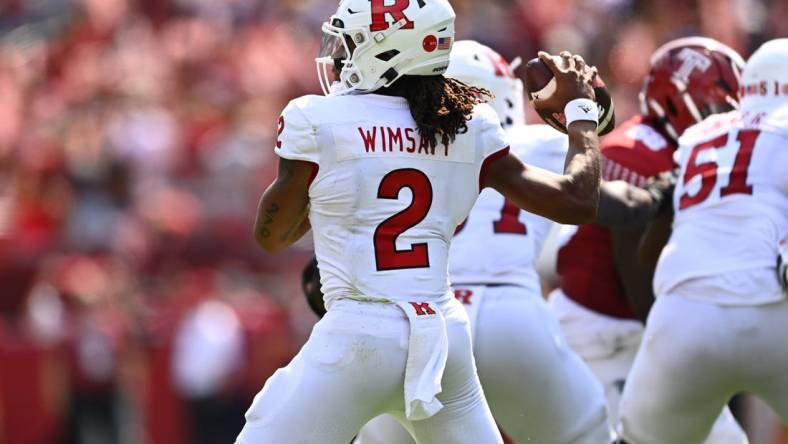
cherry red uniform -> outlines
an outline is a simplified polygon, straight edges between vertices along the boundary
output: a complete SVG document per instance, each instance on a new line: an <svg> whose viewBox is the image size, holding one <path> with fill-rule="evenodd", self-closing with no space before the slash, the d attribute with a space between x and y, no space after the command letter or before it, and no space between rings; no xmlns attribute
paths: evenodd
<svg viewBox="0 0 788 444"><path fill-rule="evenodd" d="M611 235L608 229L597 225L580 225L577 231L558 253L557 270L561 278L561 288L568 297L577 303L598 313L617 318L636 319L616 270L613 254ZM623 180L637 186L643 185L647 179L674 168L673 154L677 146L660 133L647 117L635 116L622 124L603 140L600 148L603 158L603 179L608 180Z"/></svg>

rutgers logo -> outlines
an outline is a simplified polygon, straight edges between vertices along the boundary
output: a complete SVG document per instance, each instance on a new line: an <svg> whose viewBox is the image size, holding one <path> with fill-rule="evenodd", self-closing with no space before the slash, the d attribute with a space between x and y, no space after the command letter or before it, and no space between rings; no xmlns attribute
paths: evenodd
<svg viewBox="0 0 788 444"><path fill-rule="evenodd" d="M406 22L401 29L414 29L414 23L405 15L404 10L410 6L410 0L394 0L393 5L386 5L386 0L371 0L371 7L372 23L369 29L374 32L387 30L390 26L386 19L387 13L393 20L394 23L404 19Z"/></svg>
<svg viewBox="0 0 788 444"><path fill-rule="evenodd" d="M430 315L434 315L435 311L431 308L427 302L409 302L412 306L416 312L417 316Z"/></svg>
<svg viewBox="0 0 788 444"><path fill-rule="evenodd" d="M681 65L673 76L685 83L688 83L689 77L695 69L706 71L711 66L712 62L707 56L699 52L689 48L684 48L679 52L678 57L682 62Z"/></svg>
<svg viewBox="0 0 788 444"><path fill-rule="evenodd" d="M471 305L471 298L473 295L473 291L466 289L455 289L454 292L455 298L464 305Z"/></svg>

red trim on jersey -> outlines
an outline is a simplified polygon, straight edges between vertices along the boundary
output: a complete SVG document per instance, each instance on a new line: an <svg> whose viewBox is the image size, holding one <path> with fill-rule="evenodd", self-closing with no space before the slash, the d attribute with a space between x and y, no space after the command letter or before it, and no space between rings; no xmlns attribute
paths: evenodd
<svg viewBox="0 0 788 444"><path fill-rule="evenodd" d="M500 150L489 155L483 162L480 170L479 181L479 193L484 188L485 178L487 171L491 162L508 154L510 150L510 146L508 146Z"/></svg>
<svg viewBox="0 0 788 444"><path fill-rule="evenodd" d="M307 187L309 188L316 177L319 171L319 166L317 163L305 161L305 162L309 163L312 169L312 171L310 175L308 180Z"/></svg>

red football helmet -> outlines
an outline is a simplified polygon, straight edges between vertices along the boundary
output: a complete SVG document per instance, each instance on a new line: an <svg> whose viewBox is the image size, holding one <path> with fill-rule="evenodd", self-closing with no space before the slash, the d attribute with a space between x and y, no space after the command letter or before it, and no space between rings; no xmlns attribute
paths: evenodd
<svg viewBox="0 0 788 444"><path fill-rule="evenodd" d="M657 49L650 60L651 67L640 94L640 100L642 113L655 119L664 129L667 134L675 140L690 126L702 120L709 115L738 108L740 79L744 61L736 51L713 39L701 37L690 37L674 40Z"/></svg>

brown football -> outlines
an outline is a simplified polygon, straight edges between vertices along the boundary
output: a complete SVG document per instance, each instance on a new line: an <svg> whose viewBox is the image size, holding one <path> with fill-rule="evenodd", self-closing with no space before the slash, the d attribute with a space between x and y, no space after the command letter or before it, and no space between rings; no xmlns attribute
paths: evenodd
<svg viewBox="0 0 788 444"><path fill-rule="evenodd" d="M539 108L535 108L537 112L547 124L559 131L567 134L566 121L563 111L564 103L551 103L550 98L555 91L556 85L552 71L538 58L534 58L525 65L525 84L528 94L529 100L540 99L545 101ZM598 75L592 80L597 103L599 107L599 121L597 131L599 135L607 134L615 128L615 113L613 101L601 77Z"/></svg>

